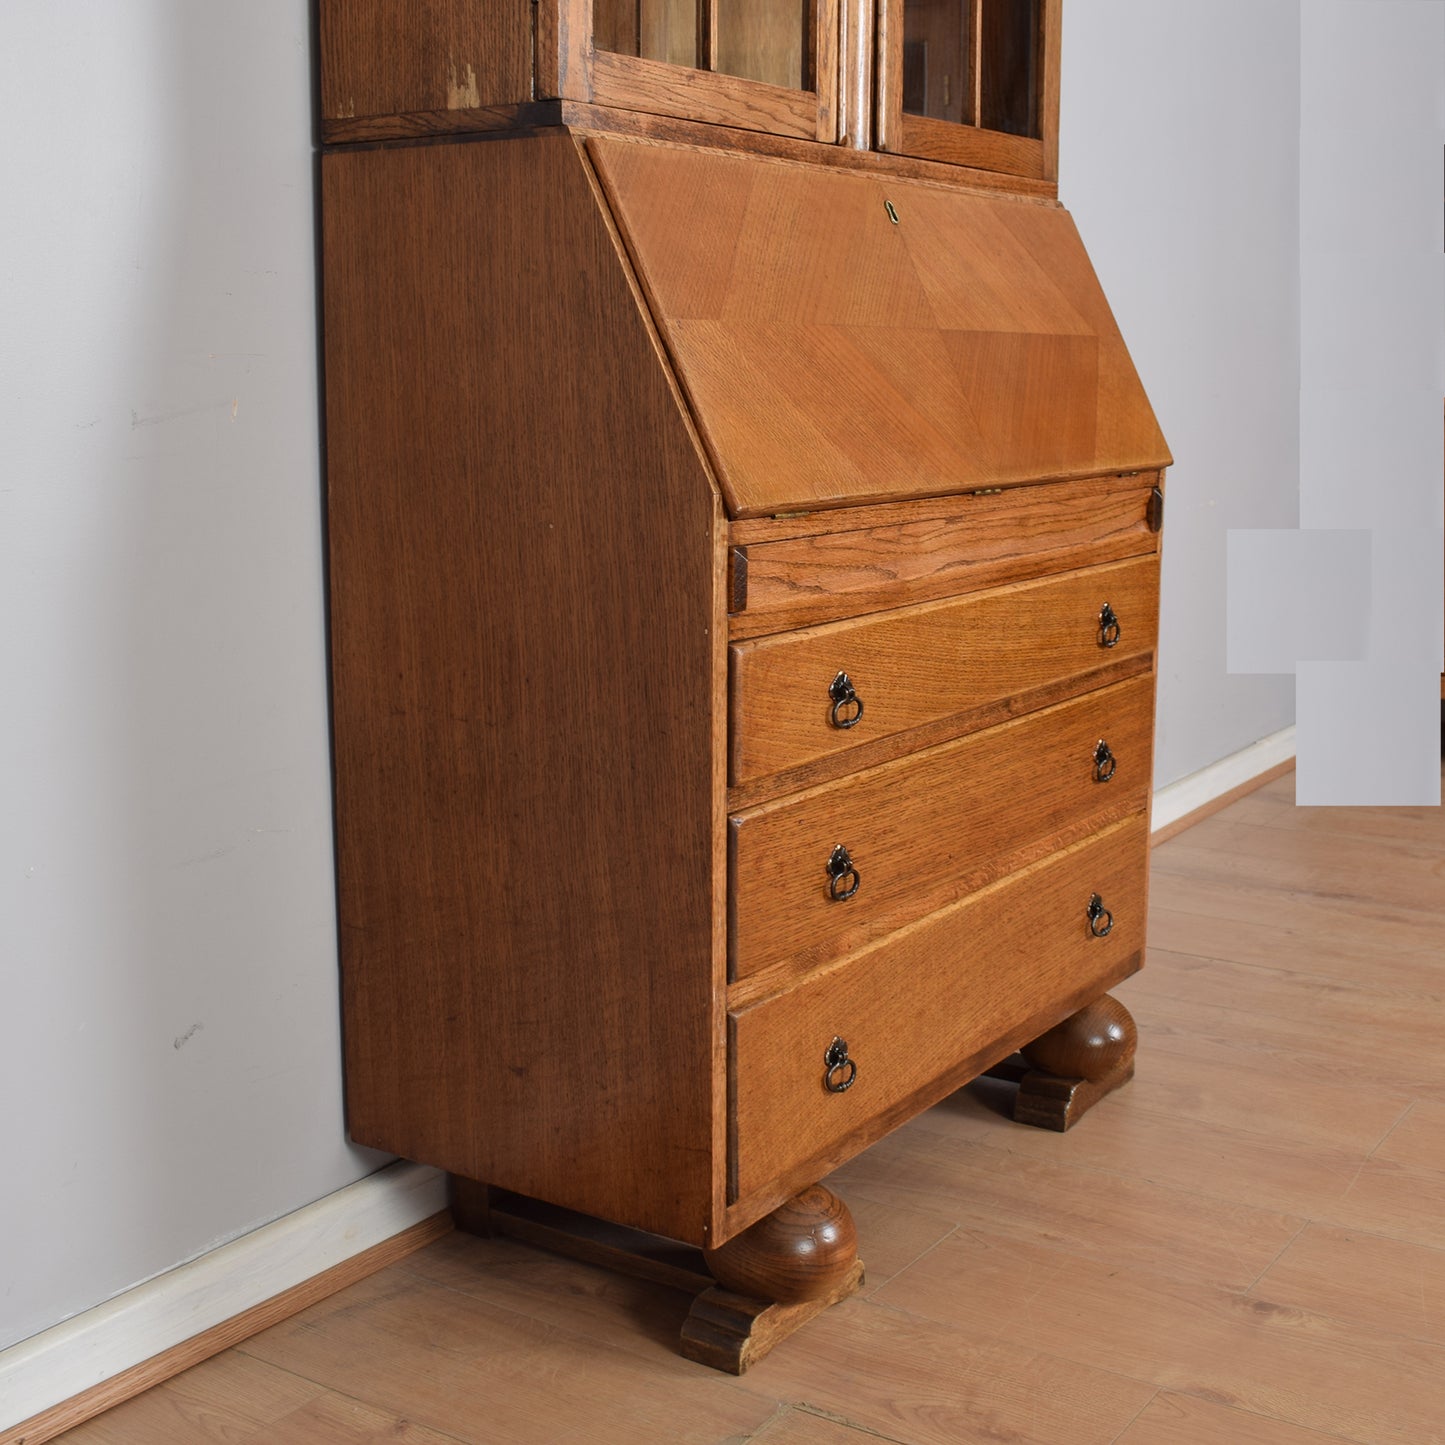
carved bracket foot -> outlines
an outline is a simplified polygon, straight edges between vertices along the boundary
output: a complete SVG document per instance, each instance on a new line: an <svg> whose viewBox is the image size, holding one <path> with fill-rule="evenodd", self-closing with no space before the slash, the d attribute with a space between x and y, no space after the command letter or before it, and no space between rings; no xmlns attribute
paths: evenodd
<svg viewBox="0 0 1445 1445"><path fill-rule="evenodd" d="M1062 1132L1073 1126L1093 1105L1133 1077L1138 1031L1127 1009L1113 997L1104 995L1021 1049L1021 1062L1008 1061L990 1074L1017 1080L1019 1086L1014 1105L1015 1121Z"/></svg>

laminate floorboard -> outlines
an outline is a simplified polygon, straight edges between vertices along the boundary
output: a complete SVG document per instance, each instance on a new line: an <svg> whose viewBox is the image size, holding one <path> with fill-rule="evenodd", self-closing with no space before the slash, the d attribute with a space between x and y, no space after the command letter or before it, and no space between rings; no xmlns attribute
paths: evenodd
<svg viewBox="0 0 1445 1445"><path fill-rule="evenodd" d="M1295 809L1293 776L1283 776L1160 846L1153 857L1149 967L1117 990L1141 1025L1137 1075L1065 1136L1019 1127L1007 1119L1008 1085L980 1079L838 1170L829 1183L853 1206L869 1276L864 1291L811 1323L737 1381L680 1360L675 1349L686 1297L500 1239L451 1235L62 1437L73 1445L704 1445L1294 1445L1445 1445L1445 813L1438 809Z"/></svg>

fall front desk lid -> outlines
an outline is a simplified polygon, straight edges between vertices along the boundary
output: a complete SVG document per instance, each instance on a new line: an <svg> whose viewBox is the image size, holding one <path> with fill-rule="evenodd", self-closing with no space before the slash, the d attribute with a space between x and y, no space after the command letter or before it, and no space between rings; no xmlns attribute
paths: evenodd
<svg viewBox="0 0 1445 1445"><path fill-rule="evenodd" d="M960 192L926 182L751 156L594 136L587 144L734 517L938 495L1035 480L1158 468L1170 462L1168 449L1070 215L1053 204Z"/></svg>

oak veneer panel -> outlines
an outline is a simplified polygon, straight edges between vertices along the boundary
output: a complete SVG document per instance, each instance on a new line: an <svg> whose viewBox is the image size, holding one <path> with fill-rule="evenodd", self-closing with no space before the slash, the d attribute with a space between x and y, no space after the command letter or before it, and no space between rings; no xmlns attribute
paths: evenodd
<svg viewBox="0 0 1445 1445"><path fill-rule="evenodd" d="M519 104L532 98L532 21L530 0L349 0L319 0L321 71L321 110L323 121L399 115L411 112L457 112Z"/></svg>
<svg viewBox="0 0 1445 1445"><path fill-rule="evenodd" d="M767 158L595 137L588 141L706 442L732 516L950 493L979 486L1166 466L1167 449L1069 215L1057 207L965 194L906 179L806 168Z"/></svg>
<svg viewBox="0 0 1445 1445"><path fill-rule="evenodd" d="M1144 940L1148 825L1142 817L1123 823L877 943L775 996L729 1015L738 1199L744 1199L779 1180L806 1179L809 1159L828 1159L848 1142L867 1142L881 1135L903 1104L931 1104L976 1072L1044 1029L1030 1026L1045 1014L1059 1020L1137 969ZM824 1087L824 1054L835 1035L846 1039L858 1076L847 1092L831 1093ZM1085 908L1096 891L1115 915L1108 937L1092 937Z"/></svg>
<svg viewBox="0 0 1445 1445"><path fill-rule="evenodd" d="M1142 487L1137 479L1092 479L969 494L941 501L905 504L913 515L849 531L805 532L791 538L746 544L747 574L743 609L729 622L732 637L755 635L965 592L1154 552L1159 538L1147 523L1153 476Z"/></svg>
<svg viewBox="0 0 1445 1445"><path fill-rule="evenodd" d="M730 781L737 784L865 745L1102 665L1153 653L1157 631L1158 563L1152 556L804 630L735 643L731 649L731 700ZM861 719L849 730L831 724L829 686L845 670L865 705ZM1122 628L1117 645L1108 649L1100 644L1099 617L1106 601L1113 607Z"/></svg>
<svg viewBox="0 0 1445 1445"><path fill-rule="evenodd" d="M856 948L911 920L941 908L1068 843L1148 806L1154 681L1148 675L788 799L749 810L731 819L731 874L735 900L731 976L741 980L780 963L797 970ZM825 864L835 844L846 846L860 875L857 894L841 901L830 898ZM1106 782L1095 780L1094 751L1099 740L1107 739L1117 764Z"/></svg>
<svg viewBox="0 0 1445 1445"><path fill-rule="evenodd" d="M349 1126L356 1141L611 1219L701 1244L711 1208L714 1053L720 1046L714 869L721 795L712 734L721 640L720 512L577 148L558 136L328 155L323 161L329 505L339 886Z"/></svg>

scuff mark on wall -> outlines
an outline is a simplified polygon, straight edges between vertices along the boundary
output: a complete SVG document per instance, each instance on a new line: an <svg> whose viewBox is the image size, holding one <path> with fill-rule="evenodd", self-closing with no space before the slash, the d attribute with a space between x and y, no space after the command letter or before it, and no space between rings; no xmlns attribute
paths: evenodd
<svg viewBox="0 0 1445 1445"><path fill-rule="evenodd" d="M481 103L475 71L470 64L466 64L460 71L454 62L449 65L447 108L453 110L479 107Z"/></svg>
<svg viewBox="0 0 1445 1445"><path fill-rule="evenodd" d="M184 1033L173 1040L173 1049L178 1051L186 1045L194 1035L203 1029L204 1025L202 1021L196 1021Z"/></svg>

